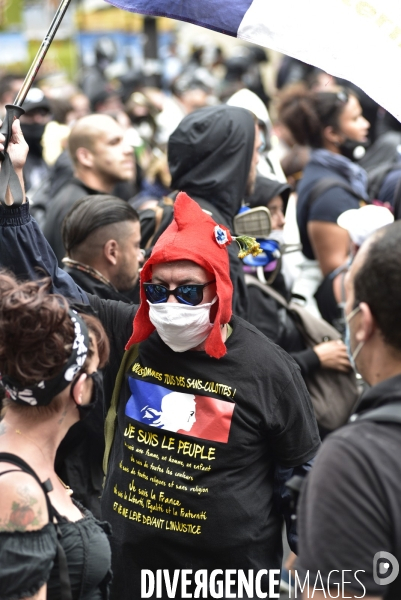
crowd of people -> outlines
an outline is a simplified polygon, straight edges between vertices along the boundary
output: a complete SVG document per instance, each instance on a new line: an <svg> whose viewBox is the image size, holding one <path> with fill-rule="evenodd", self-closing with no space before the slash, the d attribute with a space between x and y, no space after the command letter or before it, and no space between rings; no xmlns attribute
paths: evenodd
<svg viewBox="0 0 401 600"><path fill-rule="evenodd" d="M354 86L285 56L278 71L275 90L265 90L261 66L268 58L266 52L244 44L232 58L197 47L185 63L172 46L159 87L143 74L109 81L105 67L113 58L113 47L102 41L96 48L97 63L67 88L56 89L39 78L24 100L25 115L14 121L7 151L24 197L20 205L9 188L0 207L0 563L0 599L132 600L143 597L277 597L285 588L306 598L342 597L399 600L398 561L401 557L399 482L401 338L397 309L401 286L401 125ZM0 80L0 111L2 118L21 81L21 75L5 74ZM283 569L283 544L292 554Z"/></svg>

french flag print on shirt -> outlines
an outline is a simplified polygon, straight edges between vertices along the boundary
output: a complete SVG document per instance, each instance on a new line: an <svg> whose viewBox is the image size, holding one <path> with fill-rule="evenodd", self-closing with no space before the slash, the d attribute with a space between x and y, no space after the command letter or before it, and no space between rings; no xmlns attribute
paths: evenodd
<svg viewBox="0 0 401 600"><path fill-rule="evenodd" d="M227 443L235 404L210 397L181 392L172 391L159 385L139 380L129 377L128 379L131 395L126 405L125 414L129 417L149 426L203 439L218 442Z"/></svg>

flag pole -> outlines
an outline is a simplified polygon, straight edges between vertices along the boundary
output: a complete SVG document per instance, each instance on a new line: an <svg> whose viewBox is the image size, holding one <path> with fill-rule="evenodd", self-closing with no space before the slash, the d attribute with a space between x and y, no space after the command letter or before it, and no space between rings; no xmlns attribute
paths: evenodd
<svg viewBox="0 0 401 600"><path fill-rule="evenodd" d="M67 10L71 0L62 0L54 16L51 24L30 68L21 88L17 95L13 105L21 107L31 86L37 74L49 48L54 38L60 24Z"/></svg>
<svg viewBox="0 0 401 600"><path fill-rule="evenodd" d="M12 191L12 195L14 200L14 204L18 205L22 203L23 199L23 194L21 186L10 159L7 153L7 149L12 133L12 125L15 119L17 119L25 112L22 105L33 83L62 20L67 10L71 0L62 0L54 16L50 26L33 61L29 70L13 104L6 104L6 115L1 126L0 131L5 137L4 150L0 152L0 161L3 165L0 175L0 203L4 203L7 190L9 186Z"/></svg>
<svg viewBox="0 0 401 600"><path fill-rule="evenodd" d="M0 153L0 163L4 160L5 156L4 154L7 148L11 135L11 127L15 118L19 118L24 112L22 105L31 87L57 31L62 20L67 10L71 0L62 0L54 16L51 24L34 59L22 85L15 99L14 104L6 105L6 116L1 127L0 131L6 138L4 146L4 151Z"/></svg>

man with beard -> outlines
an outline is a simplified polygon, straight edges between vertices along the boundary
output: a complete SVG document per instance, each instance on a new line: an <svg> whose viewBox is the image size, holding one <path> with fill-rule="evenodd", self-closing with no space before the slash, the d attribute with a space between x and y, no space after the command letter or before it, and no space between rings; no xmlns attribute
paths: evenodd
<svg viewBox="0 0 401 600"><path fill-rule="evenodd" d="M111 116L97 114L84 117L76 122L71 131L68 142L68 147L75 169L74 175L68 183L64 185L51 201L48 210L48 214L44 228L44 234L56 255L60 265L65 252L61 234L61 227L64 217L75 202L84 196L98 194L111 194L115 185L118 181L133 181L135 174L135 164L132 147L126 142L123 129Z"/></svg>
<svg viewBox="0 0 401 600"><path fill-rule="evenodd" d="M126 202L112 195L95 195L84 197L76 202L64 219L62 227L62 236L67 255L62 261L65 269L82 289L103 299L118 300L129 303L139 303L139 290L137 285L139 273L139 266L144 258L140 248L140 227L138 213Z"/></svg>

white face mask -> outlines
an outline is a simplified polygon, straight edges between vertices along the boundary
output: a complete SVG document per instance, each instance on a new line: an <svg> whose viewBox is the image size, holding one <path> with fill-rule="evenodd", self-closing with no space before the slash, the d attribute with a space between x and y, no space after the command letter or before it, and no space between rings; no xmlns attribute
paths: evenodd
<svg viewBox="0 0 401 600"><path fill-rule="evenodd" d="M157 304L153 304L148 301L149 307L149 317L151 322L154 326L162 340L175 352L183 352L196 347L204 341L208 336L213 326L210 320L210 308L217 300L217 295L211 303L200 304L196 306L185 305L185 304L169 302Z"/></svg>
<svg viewBox="0 0 401 600"><path fill-rule="evenodd" d="M280 243L280 245L284 245L285 241L285 237L284 230L282 229L276 229L271 231L268 237L268 239L274 240Z"/></svg>

